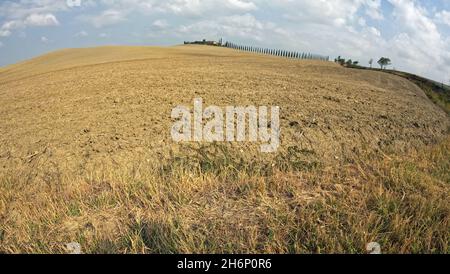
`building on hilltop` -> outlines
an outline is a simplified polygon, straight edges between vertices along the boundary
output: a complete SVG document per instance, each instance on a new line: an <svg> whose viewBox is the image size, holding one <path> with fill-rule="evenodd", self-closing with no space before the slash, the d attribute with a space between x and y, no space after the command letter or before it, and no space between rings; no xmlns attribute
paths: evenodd
<svg viewBox="0 0 450 274"><path fill-rule="evenodd" d="M219 40L219 42L215 41L209 41L205 39L204 39L200 41L194 41L192 42L188 41L184 41L185 46L186 45L191 44L201 45L218 46L222 46L222 39Z"/></svg>

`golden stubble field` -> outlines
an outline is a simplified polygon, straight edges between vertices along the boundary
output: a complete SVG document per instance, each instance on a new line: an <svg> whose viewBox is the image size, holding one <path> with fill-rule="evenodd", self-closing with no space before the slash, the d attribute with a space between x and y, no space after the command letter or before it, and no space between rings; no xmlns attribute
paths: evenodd
<svg viewBox="0 0 450 274"><path fill-rule="evenodd" d="M329 62L290 60L211 47L195 46L179 46L167 48L145 47L107 47L88 49L71 49L55 52L0 70L0 252L65 252L65 244L76 240L87 253L134 253L273 252L277 253L366 252L365 245L372 241L380 242L385 252L449 252L449 205L449 117L429 100L419 88L403 78L378 72L346 69ZM234 106L280 106L281 145L277 153L262 154L257 143L174 143L170 136L172 108L182 104L192 108L194 98L203 98L203 105Z"/></svg>

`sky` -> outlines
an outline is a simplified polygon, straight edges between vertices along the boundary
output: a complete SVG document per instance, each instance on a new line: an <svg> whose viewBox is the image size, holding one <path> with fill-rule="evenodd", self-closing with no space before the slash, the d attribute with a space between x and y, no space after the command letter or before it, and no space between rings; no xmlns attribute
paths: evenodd
<svg viewBox="0 0 450 274"><path fill-rule="evenodd" d="M0 66L16 63L44 53L63 48L91 47L105 45L175 45L187 40L217 40L221 38L225 41L261 47L301 51L335 57L340 56L359 61L361 65L368 65L370 59L377 61L381 56L392 59L393 68L419 74L444 83L450 83L450 0L174 0L26 0L8 1L0 0Z"/></svg>

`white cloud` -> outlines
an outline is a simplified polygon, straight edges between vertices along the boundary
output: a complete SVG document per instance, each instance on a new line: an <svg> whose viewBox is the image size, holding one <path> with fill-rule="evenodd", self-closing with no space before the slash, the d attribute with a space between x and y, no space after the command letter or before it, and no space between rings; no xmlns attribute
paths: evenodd
<svg viewBox="0 0 450 274"><path fill-rule="evenodd" d="M275 1L270 5L283 9L284 17L294 21L299 21L306 22L310 24L316 24L329 25L337 27L342 27L358 21L358 11L364 10L368 16L374 19L382 19L383 17L381 11L381 2L378 0L336 0L332 1L316 0L300 0L296 1L288 0L281 0Z"/></svg>
<svg viewBox="0 0 450 274"><path fill-rule="evenodd" d="M256 4L252 2L239 0L226 0L228 1L223 1L228 8L235 10L245 11L246 12L256 10L257 8Z"/></svg>
<svg viewBox="0 0 450 274"><path fill-rule="evenodd" d="M74 35L74 37L87 37L89 34L85 31L83 30L79 32Z"/></svg>
<svg viewBox="0 0 450 274"><path fill-rule="evenodd" d="M11 30L19 28L23 26L23 22L16 20L12 20L14 21L8 21L3 24L2 27L3 30Z"/></svg>
<svg viewBox="0 0 450 274"><path fill-rule="evenodd" d="M0 1L0 16L5 18L15 20L19 19L21 20L33 14L45 14L69 10L65 0L21 0L19 1Z"/></svg>
<svg viewBox="0 0 450 274"><path fill-rule="evenodd" d="M7 30L0 29L0 37L7 37L11 35L11 31Z"/></svg>
<svg viewBox="0 0 450 274"><path fill-rule="evenodd" d="M436 12L435 18L438 23L445 24L449 26L450 26L450 11L449 11L444 10L437 13Z"/></svg>
<svg viewBox="0 0 450 274"><path fill-rule="evenodd" d="M165 20L158 19L160 20L155 20L152 24L152 26L158 29L164 29L168 27L169 25L167 21Z"/></svg>
<svg viewBox="0 0 450 274"><path fill-rule="evenodd" d="M12 20L14 21L8 21L3 24L0 29L0 37L7 37L11 35L12 34L12 30L23 27L23 22L16 20Z"/></svg>
<svg viewBox="0 0 450 274"><path fill-rule="evenodd" d="M264 0L167 0L163 1L159 0L101 0L99 1L83 1L82 7L92 7L103 8L106 10L112 10L121 11L126 17L135 12L141 13L146 15L158 13L169 14L187 17L201 17L204 19L208 17L220 16L232 13L244 13L257 10L258 8L256 3L266 1Z"/></svg>
<svg viewBox="0 0 450 274"><path fill-rule="evenodd" d="M109 9L104 11L97 15L91 16L82 16L81 19L85 21L90 22L94 27L98 28L102 28L102 27L114 25L126 20L127 11L123 11L111 9Z"/></svg>
<svg viewBox="0 0 450 274"><path fill-rule="evenodd" d="M27 17L24 21L25 26L38 26L42 27L47 26L55 26L59 25L59 23L55 16L53 14L47 13L49 14L32 14Z"/></svg>
<svg viewBox="0 0 450 274"><path fill-rule="evenodd" d="M223 36L232 37L238 37L242 39L251 39L257 41L262 41L265 37L267 38L270 34L277 35L277 31L279 31L274 23L260 21L250 14L245 14L243 15L235 15L219 17L214 20L203 20L192 24L180 26L176 31L182 37L187 35L191 37L201 37L199 38L210 37L219 38Z"/></svg>
<svg viewBox="0 0 450 274"><path fill-rule="evenodd" d="M381 33L377 28L373 27L369 27L368 30L374 35L380 37L381 35Z"/></svg>
<svg viewBox="0 0 450 274"><path fill-rule="evenodd" d="M42 41L40 42L46 43L50 42L48 38L44 36L42 36L40 40Z"/></svg>
<svg viewBox="0 0 450 274"><path fill-rule="evenodd" d="M425 10L413 1L409 0L388 0L394 7L395 23L398 29L399 33L390 41L388 49L390 53L398 56L400 62L402 62L405 68L414 72L439 79L441 73L450 72L450 44L446 43L445 38L443 38L432 18L428 17Z"/></svg>
<svg viewBox="0 0 450 274"><path fill-rule="evenodd" d="M216 15L220 13L233 12L247 12L252 11L258 9L255 3L256 1L232 0L202 0L204 1L196 0L169 0L158 6L161 11L171 12L178 15L191 16L204 16L210 14Z"/></svg>
<svg viewBox="0 0 450 274"><path fill-rule="evenodd" d="M40 14L34 13L29 15L23 19L17 19L4 22L0 29L0 37L6 37L11 35L13 30L26 28L27 27L40 27L55 26L59 25L59 21L57 19L54 15L49 13L45 14Z"/></svg>
<svg viewBox="0 0 450 274"><path fill-rule="evenodd" d="M363 3L366 11L364 12L371 18L377 20L383 20L384 18L384 16L381 10L381 0L365 0Z"/></svg>

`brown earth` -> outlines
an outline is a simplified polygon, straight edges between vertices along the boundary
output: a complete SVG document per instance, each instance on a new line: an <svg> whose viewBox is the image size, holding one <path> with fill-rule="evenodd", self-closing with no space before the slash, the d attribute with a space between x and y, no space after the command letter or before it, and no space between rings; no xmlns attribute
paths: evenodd
<svg viewBox="0 0 450 274"><path fill-rule="evenodd" d="M418 87L403 78L375 72L343 69L332 63L312 61L296 61L243 53L220 48L182 46L170 48L131 47L109 47L90 49L71 49L49 54L5 69L0 75L0 95L1 109L0 166L3 170L20 165L31 165L37 159L68 165L75 169L82 169L84 164L110 159L119 162L128 162L137 155L152 157L174 146L169 134L172 121L170 117L171 109L179 104L192 107L194 98L202 97L206 106L277 105L281 107L282 150L294 144L301 150L313 151L320 161L343 158L348 153L364 149L404 149L410 146L433 143L442 138L450 124L446 114L430 102Z"/></svg>
<svg viewBox="0 0 450 274"><path fill-rule="evenodd" d="M199 46L178 46L167 48L145 47L107 47L88 49L69 49L52 53L0 70L0 176L5 188L15 180L21 180L21 190L28 185L42 184L59 193L60 182L69 182L83 177L86 182L107 180L127 181L119 174L128 174L144 163L163 170L183 158L188 168L195 168L188 163L205 144L176 144L170 139L171 111L177 104L192 107L194 98L202 97L205 105L231 106L262 105L280 105L282 141L279 151L274 154L260 154L258 145L247 143L223 145L241 156L241 164L279 162L276 157L282 157L285 165L294 166L295 170L317 166L331 168L348 163L356 156L373 153L381 155L403 154L411 150L438 143L446 137L450 123L450 119L440 108L433 104L417 86L400 77L379 72L346 69L330 62L295 60L239 52L229 49ZM3 200L3 230L10 233L8 253L19 250L31 252L40 248L23 248L20 244L40 237L24 231L21 240L12 232L14 227L21 227L19 205L12 202L12 196L31 205L37 198L31 193L21 195L20 191ZM252 250L283 252L282 249L261 249ZM50 244L43 251L56 251ZM80 222L72 220L78 232ZM212 151L211 162L217 161ZM114 224L110 225L115 229L120 229Z"/></svg>

